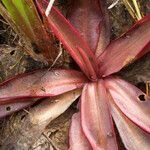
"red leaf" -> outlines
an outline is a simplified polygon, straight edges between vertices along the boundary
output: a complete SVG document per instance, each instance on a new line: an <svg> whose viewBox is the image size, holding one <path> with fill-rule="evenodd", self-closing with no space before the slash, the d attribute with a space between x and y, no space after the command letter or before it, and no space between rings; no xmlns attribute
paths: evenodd
<svg viewBox="0 0 150 150"><path fill-rule="evenodd" d="M112 97L117 106L119 107L124 114L136 124L149 133L150 133L150 118L149 120L150 114L150 98L148 97L139 89L125 81L121 79L112 77L105 80L105 83L107 88L111 94Z"/></svg>
<svg viewBox="0 0 150 150"><path fill-rule="evenodd" d="M48 99L42 100L44 101L37 103L39 104L35 106L28 110L28 112L23 119L22 116L15 118L18 121L14 121L14 116L12 119L11 117L11 123L14 123L11 127L12 129L6 134L2 137L0 137L4 139L1 142L1 150L7 149L24 150L30 149L30 148L41 135L44 131L47 125L53 120L59 116L66 111L75 100L79 97L81 93L81 89L77 89L79 90L74 90L58 96ZM6 125L4 129L10 129L10 124L10 120L5 122L8 122L4 124ZM5 133L7 132L4 132L1 128L1 134ZM28 144L23 144L26 143Z"/></svg>
<svg viewBox="0 0 150 150"><path fill-rule="evenodd" d="M68 14L68 17L67 17L78 31L80 32L82 36L86 41L89 45L94 52L97 51L97 57L103 49L105 49L110 40L109 35L108 18L105 11L104 10L104 5L100 4L104 2L97 0L92 1L90 0L75 0L77 1L72 0L72 1L70 4L69 10L67 14Z"/></svg>
<svg viewBox="0 0 150 150"><path fill-rule="evenodd" d="M32 123L41 127L44 125L44 129L49 123L49 122L53 120L65 112L70 106L81 94L81 89L75 89L77 90L70 91L66 93L60 95L52 98L48 100L49 99L42 101L39 105L35 106L31 111L28 111L32 114L28 116L31 118L29 119L33 122Z"/></svg>
<svg viewBox="0 0 150 150"><path fill-rule="evenodd" d="M112 115L117 127L123 142L125 146L128 150L149 150L150 148L150 134L146 133L140 128L137 126L126 117L113 102L114 101L111 101ZM133 107L132 109L134 109Z"/></svg>
<svg viewBox="0 0 150 150"><path fill-rule="evenodd" d="M84 87L81 98L81 123L83 131L85 135L89 141L93 149L101 149L99 150L105 149L117 150L117 145L114 131L112 119L110 115L109 108L107 102L107 97L106 90L105 88L102 80L98 81L100 82L90 83L88 84L84 86Z"/></svg>
<svg viewBox="0 0 150 150"><path fill-rule="evenodd" d="M73 90L79 88L83 86L83 84L87 82L87 80L83 74L77 71L71 70L55 70L51 71L45 70L38 70L31 73L22 75L23 76L18 76L5 82L0 85L0 104L12 102L14 98L15 99L25 98L36 97L47 97L54 96Z"/></svg>
<svg viewBox="0 0 150 150"><path fill-rule="evenodd" d="M107 76L113 73L117 72L130 63L142 54L142 55L149 51L150 51L150 14L149 14L140 21L135 24L130 30L121 37L118 39L114 41L108 46L104 52L99 58L99 72L102 77ZM145 48L145 47L149 48L148 50L146 49Z"/></svg>
<svg viewBox="0 0 150 150"><path fill-rule="evenodd" d="M33 101L22 100L27 102L21 102L8 104L0 105L0 118L4 117L13 113L14 112L18 111L31 105L35 102Z"/></svg>
<svg viewBox="0 0 150 150"><path fill-rule="evenodd" d="M90 78L92 77L92 78L96 79L97 77L96 78L97 65L95 57L93 53L85 41L84 41L80 35L77 31L56 8L53 7L49 16L44 18L42 19L44 19L46 23L45 22L46 27L48 25L49 27L47 28L51 28L53 32L57 37L63 44L66 48L67 50L80 67L86 75ZM37 4L41 13L43 13L42 15L44 16L44 12L45 12L47 6L47 2L41 0L37 0ZM86 64L89 63L90 62L95 71L93 72L92 73ZM82 55L84 53L88 59L89 60L85 60Z"/></svg>
<svg viewBox="0 0 150 150"><path fill-rule="evenodd" d="M78 150L76 149L83 150L92 150L92 149L85 136L83 133L81 126L80 119L80 113L75 113L77 114L74 114L72 118L70 130L69 135L69 143L70 145L69 150Z"/></svg>

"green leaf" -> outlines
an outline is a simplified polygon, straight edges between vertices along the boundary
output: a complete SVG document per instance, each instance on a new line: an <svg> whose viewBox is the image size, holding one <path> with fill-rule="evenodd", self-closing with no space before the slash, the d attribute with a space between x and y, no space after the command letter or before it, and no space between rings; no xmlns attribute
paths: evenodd
<svg viewBox="0 0 150 150"><path fill-rule="evenodd" d="M38 49L39 50L34 52L38 54L41 53L47 58L47 61L52 62L52 61L56 56L56 47L54 46L52 37L49 35L47 33L41 20L34 4L33 0L2 0L3 3L6 8L10 14L16 25L19 30L25 34L22 35L25 35L24 39L28 39L31 46L32 48L32 45L36 45L36 49Z"/></svg>

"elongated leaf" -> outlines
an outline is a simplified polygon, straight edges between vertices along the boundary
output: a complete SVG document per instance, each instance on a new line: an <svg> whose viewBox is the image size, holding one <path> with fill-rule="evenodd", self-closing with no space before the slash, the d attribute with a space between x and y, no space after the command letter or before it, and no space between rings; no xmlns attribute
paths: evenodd
<svg viewBox="0 0 150 150"><path fill-rule="evenodd" d="M83 90L79 89L75 89L77 90L70 91L60 95L52 98L48 100L43 101L40 105L35 107L35 109L32 109L31 112L33 115L29 116L31 121L33 121L32 123L34 124L34 121L39 121L38 122L38 124L45 125L42 123L46 123L48 125L49 122L56 118L67 110L72 103L81 95L81 91ZM33 111L34 113L34 114L32 113Z"/></svg>
<svg viewBox="0 0 150 150"><path fill-rule="evenodd" d="M108 17L107 19L106 14L102 0L93 0L95 1L87 0L75 0L77 1L72 0L70 3L70 5L67 18L71 21L72 25L80 32L82 36L86 41L89 45L91 49L95 52L96 51L97 56L99 55L102 50L106 48L107 44L108 44L110 39L109 34L108 21Z"/></svg>
<svg viewBox="0 0 150 150"><path fill-rule="evenodd" d="M12 132L7 132L4 139L2 140L3 142L1 146L1 149L11 149L15 147L16 150L20 150L23 149L25 150L30 149L30 148L39 138L48 124L53 120L66 111L71 104L78 98L81 93L81 90L79 89L77 90L71 91L53 98L44 100L42 102L35 106L30 109L29 108L29 113L24 118L20 120L20 118L16 119L15 123L16 124L11 126L12 129L10 129L10 128L10 124L6 124L6 128L10 130L8 130ZM2 130L1 130L2 134L6 132ZM14 124L14 117L13 119L12 118Z"/></svg>
<svg viewBox="0 0 150 150"><path fill-rule="evenodd" d="M118 39L114 41L108 46L104 52L99 58L99 72L101 76L105 76L109 75L118 71L130 63L138 57L139 57L150 50L150 14L149 14L140 21L135 24L130 30L121 37Z"/></svg>
<svg viewBox="0 0 150 150"><path fill-rule="evenodd" d="M26 98L35 97L47 97L54 96L79 88L81 88L86 81L87 83L87 80L83 74L77 71L69 70L56 70L52 71L42 70L38 70L31 73L16 77L5 82L0 85L0 102L1 104L10 102L14 99Z"/></svg>
<svg viewBox="0 0 150 150"><path fill-rule="evenodd" d="M84 150L92 150L92 149L84 134L83 133L81 126L80 117L80 113L77 113L73 115L70 129L69 136L69 146L70 144L69 150L77 150L75 149Z"/></svg>
<svg viewBox="0 0 150 150"><path fill-rule="evenodd" d="M25 101L23 102L12 103L8 104L0 105L0 118L4 117L13 113L14 112L18 111L31 105L34 104L35 101L29 101L28 99L28 101L25 99L20 101Z"/></svg>
<svg viewBox="0 0 150 150"><path fill-rule="evenodd" d="M48 62L52 62L55 58L57 55L57 50L54 44L53 45L53 40L51 36L47 34L45 29L40 18L38 14L35 6L33 2L33 0L2 0L3 3L9 12L16 24L16 26L22 34L23 37L19 37L24 40L25 44L29 45L28 49L29 48L31 47L35 52L35 53L28 50L28 51L31 55L36 57L39 58L43 58L39 56L41 52L47 60Z"/></svg>
<svg viewBox="0 0 150 150"><path fill-rule="evenodd" d="M91 145L94 150L99 149L99 150L108 149L115 150L117 149L117 145L114 131L112 119L110 115L107 98L106 90L105 88L102 80L101 80L98 82L85 85L83 91L81 98L81 124L85 135L89 141Z"/></svg>
<svg viewBox="0 0 150 150"><path fill-rule="evenodd" d="M45 22L49 24L49 27L47 28L51 28L53 32L57 37L63 44L66 48L67 50L77 63L79 66L88 77L89 78L96 79L97 77L96 78L97 65L95 57L93 53L87 44L81 37L79 33L77 31L66 19L55 7L53 7L49 16L44 18ZM47 6L47 4L45 1L41 0L36 0L37 2L38 7L43 16ZM85 64L88 64L90 62L93 68L94 72L90 70L88 66ZM86 60L84 59L82 54L86 55Z"/></svg>
<svg viewBox="0 0 150 150"><path fill-rule="evenodd" d="M113 102L114 101L111 101L112 115L119 132L123 142L127 150L149 150L150 148L150 134L149 134L145 132L140 128L137 126L126 117ZM132 109L134 109L133 107Z"/></svg>
<svg viewBox="0 0 150 150"><path fill-rule="evenodd" d="M117 106L119 107L124 114L136 124L149 133L150 133L150 98L147 96L139 89L125 81L121 79L112 77L113 78L108 78L105 82L107 88L111 94L112 97Z"/></svg>

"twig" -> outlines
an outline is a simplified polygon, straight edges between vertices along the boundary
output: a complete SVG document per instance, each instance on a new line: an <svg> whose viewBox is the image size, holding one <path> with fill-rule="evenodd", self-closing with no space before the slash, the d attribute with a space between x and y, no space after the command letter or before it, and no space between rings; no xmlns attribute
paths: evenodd
<svg viewBox="0 0 150 150"><path fill-rule="evenodd" d="M50 12L55 1L56 0L50 0L50 1L46 9L45 14L47 16L48 16Z"/></svg>
<svg viewBox="0 0 150 150"><path fill-rule="evenodd" d="M0 23L1 22L4 24L9 25L8 22L7 22L2 19L0 19Z"/></svg>
<svg viewBox="0 0 150 150"><path fill-rule="evenodd" d="M21 56L17 62L16 60L16 63L8 68L11 70L17 66L17 64L19 64L23 58L23 56Z"/></svg>
<svg viewBox="0 0 150 150"><path fill-rule="evenodd" d="M112 9L114 7L118 4L119 0L117 0L111 4L108 8L108 9Z"/></svg>
<svg viewBox="0 0 150 150"><path fill-rule="evenodd" d="M59 53L55 59L53 63L48 70L49 71L56 63L58 59L59 59L63 52L62 45L61 41L60 43L59 41Z"/></svg>
<svg viewBox="0 0 150 150"><path fill-rule="evenodd" d="M59 149L55 143L44 133L42 133L42 134L53 147L55 150L59 150Z"/></svg>

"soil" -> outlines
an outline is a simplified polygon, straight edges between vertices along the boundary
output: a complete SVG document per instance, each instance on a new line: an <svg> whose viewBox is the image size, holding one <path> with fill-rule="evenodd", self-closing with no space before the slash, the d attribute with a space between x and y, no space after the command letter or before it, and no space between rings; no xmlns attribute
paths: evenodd
<svg viewBox="0 0 150 150"><path fill-rule="evenodd" d="M1 17L0 20L0 83L8 78L20 73L29 72L34 69L46 67L50 67L41 62L38 62L34 60L24 52L20 46L18 46L19 40L18 36L7 23L4 19L6 19ZM22 148L18 148L14 146L7 146L4 150L54 150L67 150L68 142L68 132L70 123L71 115L77 111L76 106L77 102L75 102L66 112L56 119L50 123L38 138L33 134L32 140L28 144L27 148L23 148L27 146L22 146ZM118 75L132 83L139 86L142 89L145 85L145 81L150 81L150 54L148 54L142 58L131 65L122 70ZM110 18L112 26L111 37L113 39L118 37L130 28L134 21L126 9L121 0L113 8L109 10ZM8 137L13 135L18 136L18 128L21 128L20 125L23 121L22 116L27 115L28 110L33 108L26 109L21 111L13 114L4 118L0 120L0 147L6 143L3 141L9 141L6 139L12 140ZM53 67L54 68L76 68L75 64L66 52L64 50L61 56ZM141 10L144 14L150 13L150 0L140 0ZM60 4L65 13L66 6L69 7L67 0L61 0L56 4ZM107 7L108 7L116 0L107 0ZM120 141L120 150L124 150L125 149L122 143ZM120 138L119 135L116 137ZM59 43L58 41L55 43Z"/></svg>

